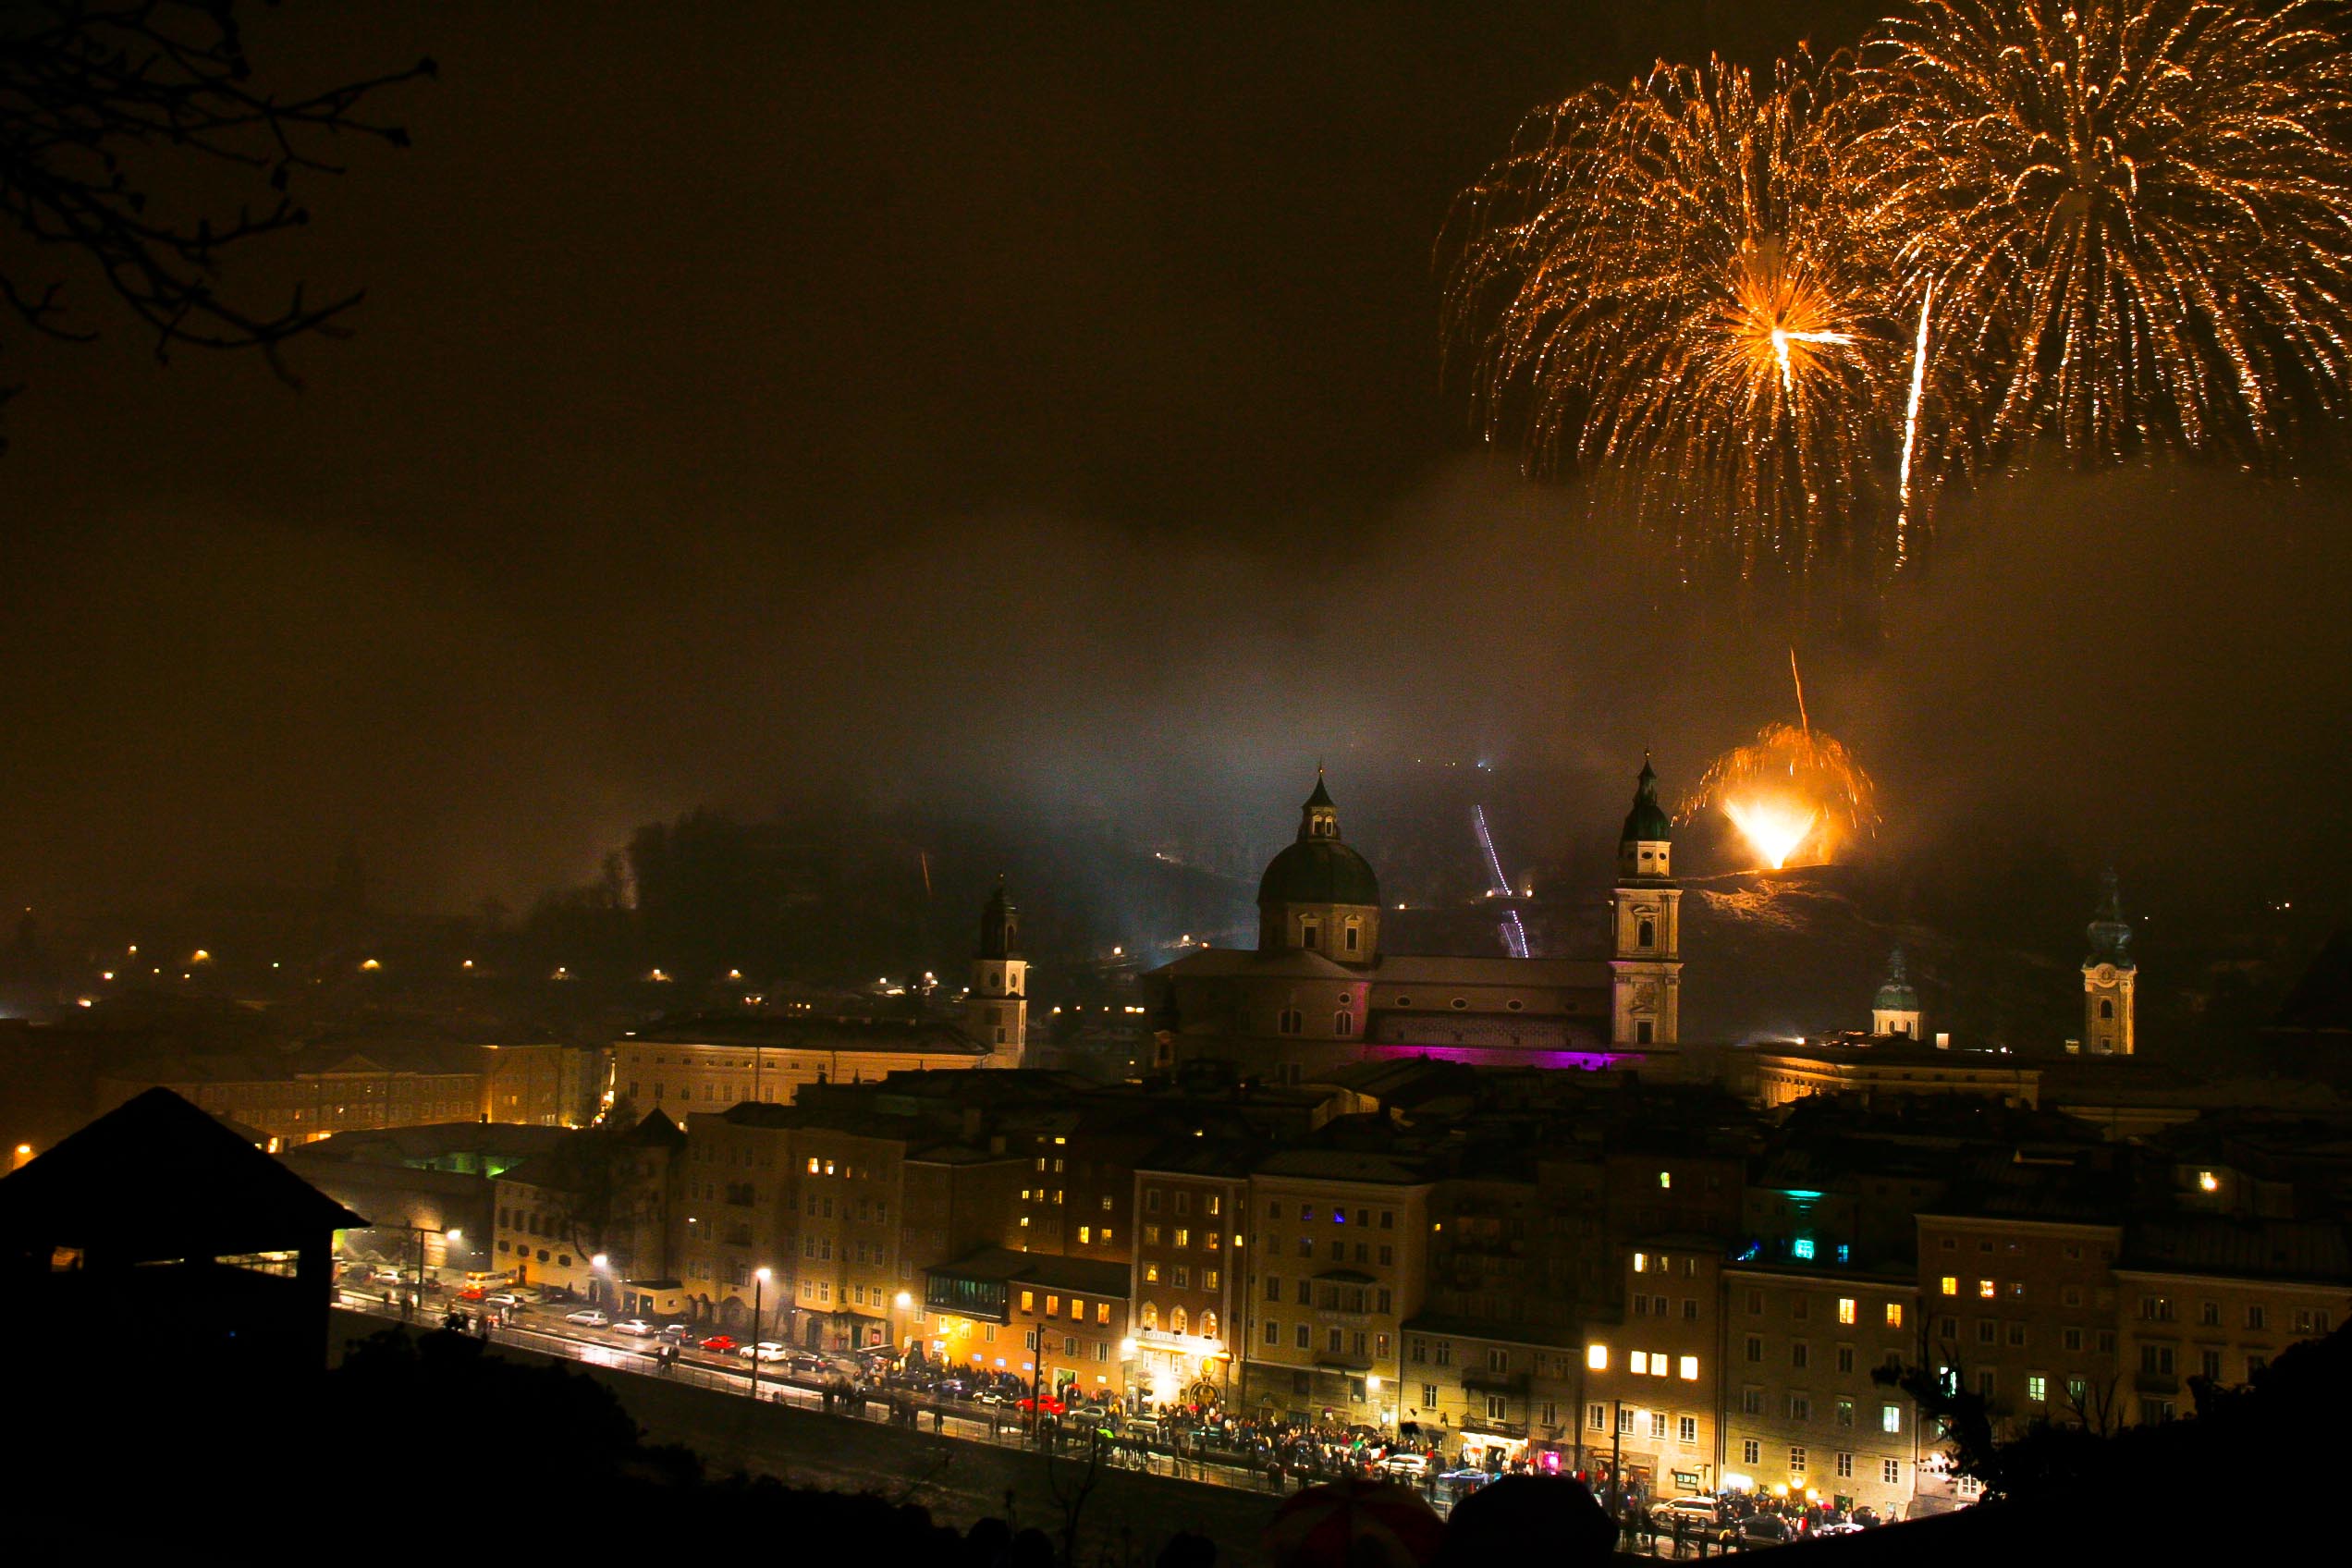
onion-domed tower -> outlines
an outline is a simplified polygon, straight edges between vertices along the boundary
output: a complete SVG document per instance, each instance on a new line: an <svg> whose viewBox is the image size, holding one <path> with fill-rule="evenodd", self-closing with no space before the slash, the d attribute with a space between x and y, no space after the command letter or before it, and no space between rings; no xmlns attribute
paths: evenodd
<svg viewBox="0 0 2352 1568"><path fill-rule="evenodd" d="M1319 769L1315 789L1304 804L1296 839L1268 864L1256 897L1260 916L1259 952L1268 955L1293 949L1310 951L1349 967L1368 967L1377 961L1380 908L1378 877L1363 856L1341 840L1336 809Z"/></svg>
<svg viewBox="0 0 2352 1568"><path fill-rule="evenodd" d="M992 1065L1020 1066L1025 1050L1026 1024L1026 962L1021 949L1019 916L1001 876L984 909L980 937L966 1008L968 1027L991 1048Z"/></svg>
<svg viewBox="0 0 2352 1568"><path fill-rule="evenodd" d="M1918 992L1908 979L1906 961L1899 945L1891 951L1887 977L1875 993L1872 1007L1872 1035L1922 1039L1922 1014Z"/></svg>
<svg viewBox="0 0 2352 1568"><path fill-rule="evenodd" d="M2089 1054L2129 1056L2136 1051L2134 1018L2137 967L2129 949L2132 929L2122 914L2118 879L2112 867L2104 873L2101 903L2086 931L2091 950L2082 964L2086 1007L2083 1049Z"/></svg>
<svg viewBox="0 0 2352 1568"><path fill-rule="evenodd" d="M1621 832L1618 882L1614 891L1614 939L1612 958L1612 1042L1622 1047L1678 1044L1680 958L1679 946L1679 887L1671 875L1672 824L1657 797L1657 775L1646 755L1632 805Z"/></svg>

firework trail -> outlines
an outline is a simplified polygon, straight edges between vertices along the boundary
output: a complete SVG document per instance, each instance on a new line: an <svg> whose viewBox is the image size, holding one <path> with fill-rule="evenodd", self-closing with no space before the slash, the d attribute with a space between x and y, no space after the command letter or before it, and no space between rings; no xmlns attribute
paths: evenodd
<svg viewBox="0 0 2352 1568"><path fill-rule="evenodd" d="M1709 808L1721 810L1772 869L1798 859L1814 863L1831 861L1847 846L1876 832L1876 784L1838 740L1810 728L1794 649L1791 663L1801 725L1769 724L1753 741L1719 756L1681 807L1678 819L1687 823Z"/></svg>
<svg viewBox="0 0 2352 1568"><path fill-rule="evenodd" d="M1907 564L1913 459L1927 364L1932 288L1931 283L1922 296L1905 423L1905 430L1898 482L1898 507L1895 529L1893 569L1899 572Z"/></svg>
<svg viewBox="0 0 2352 1568"><path fill-rule="evenodd" d="M1900 355L1859 259L1849 202L1837 199L1830 110L1850 80L1842 60L1820 66L1800 54L1759 87L1747 71L1715 59L1703 68L1663 66L1623 91L1595 88L1528 117L1511 152L1460 200L1449 226L1448 340L1466 359L1488 436L1521 435L1531 469L1566 461L1596 475L1595 500L1626 501L1642 525L1670 541L1688 577L1723 567L1746 579L1768 568L1803 575L1825 554L1843 548L1850 522L1878 514L1872 434Z"/></svg>
<svg viewBox="0 0 2352 1568"><path fill-rule="evenodd" d="M2197 450L2271 447L2305 413L2339 406L2352 350L2352 71L2340 4L2301 0L2260 8L2221 0L1913 0L1864 45L1836 142L1848 186L1858 194L1862 231L1900 306L1938 301L1937 465L1966 469L2047 438L2081 461L2110 461L2153 442Z"/></svg>

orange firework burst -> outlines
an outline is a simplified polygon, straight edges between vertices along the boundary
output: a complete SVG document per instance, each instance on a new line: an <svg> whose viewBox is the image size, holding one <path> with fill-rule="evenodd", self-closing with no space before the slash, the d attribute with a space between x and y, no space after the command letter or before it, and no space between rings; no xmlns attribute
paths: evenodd
<svg viewBox="0 0 2352 1568"><path fill-rule="evenodd" d="M1680 818L1686 823L1710 808L1721 809L1768 865L1777 870L1791 863L1818 864L1833 860L1844 847L1876 831L1875 784L1839 740L1811 729L1798 680L1799 726L1773 723L1764 728L1753 741L1719 756L1682 807ZM1796 676L1795 654L1791 652L1792 675Z"/></svg>

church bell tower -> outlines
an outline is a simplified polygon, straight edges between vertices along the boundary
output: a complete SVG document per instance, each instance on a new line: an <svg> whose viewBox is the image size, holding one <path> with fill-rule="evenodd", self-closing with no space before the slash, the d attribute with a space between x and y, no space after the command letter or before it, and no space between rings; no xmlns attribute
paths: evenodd
<svg viewBox="0 0 2352 1568"><path fill-rule="evenodd" d="M2117 874L2111 868L2104 873L2101 902L2087 930L2090 949L2082 965L2085 997L2085 1021L2082 1048L2086 1054L2128 1056L2136 1051L2134 1015L2137 967L2129 950L2132 930L2122 915Z"/></svg>
<svg viewBox="0 0 2352 1568"><path fill-rule="evenodd" d="M1623 1047L1678 1044L1680 955L1679 945L1679 888L1671 876L1672 823L1656 798L1657 776L1646 756L1632 806L1621 834L1617 886L1613 896L1612 1043Z"/></svg>
<svg viewBox="0 0 2352 1568"><path fill-rule="evenodd" d="M990 1066L1020 1067L1025 1051L1027 1007L1026 963L1021 953L1018 910L1011 901L1001 877L984 910L967 1006L967 1027L991 1049Z"/></svg>

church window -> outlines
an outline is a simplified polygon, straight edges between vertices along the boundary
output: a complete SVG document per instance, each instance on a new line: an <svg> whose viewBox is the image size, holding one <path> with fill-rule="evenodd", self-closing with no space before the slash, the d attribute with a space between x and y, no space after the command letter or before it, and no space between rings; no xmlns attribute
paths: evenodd
<svg viewBox="0 0 2352 1568"><path fill-rule="evenodd" d="M1650 1020L1636 1021L1635 1031L1637 1044L1648 1045L1653 1043L1654 1026Z"/></svg>
<svg viewBox="0 0 2352 1568"><path fill-rule="evenodd" d="M1523 1001L1517 998L1512 998L1506 1002L1507 1009L1512 1011L1521 1011L1524 1006Z"/></svg>
<svg viewBox="0 0 2352 1568"><path fill-rule="evenodd" d="M1644 918L1639 923L1637 942L1640 947L1647 949L1655 945L1655 924L1652 919Z"/></svg>
<svg viewBox="0 0 2352 1568"><path fill-rule="evenodd" d="M1280 1012L1279 1020L1279 1032L1284 1035L1297 1035L1303 1031L1303 1013L1297 1008L1286 1008Z"/></svg>
<svg viewBox="0 0 2352 1568"><path fill-rule="evenodd" d="M1452 998L1451 1005L1454 1010L1466 1010L1468 1006L1467 998L1458 997Z"/></svg>
<svg viewBox="0 0 2352 1568"><path fill-rule="evenodd" d="M1343 941L1344 950L1353 953L1359 949L1361 934L1358 923L1350 920L1345 926Z"/></svg>
<svg viewBox="0 0 2352 1568"><path fill-rule="evenodd" d="M1302 947L1312 951L1319 948L1319 923L1311 919L1304 919L1301 925L1302 937Z"/></svg>
<svg viewBox="0 0 2352 1568"><path fill-rule="evenodd" d="M1354 1030L1353 1013L1342 1009L1334 1015L1334 1034L1342 1037L1352 1036Z"/></svg>
<svg viewBox="0 0 2352 1568"><path fill-rule="evenodd" d="M1395 1005L1399 1008L1409 1008L1412 1004L1411 997L1400 995L1395 999Z"/></svg>
<svg viewBox="0 0 2352 1568"><path fill-rule="evenodd" d="M2101 999L2100 1006L2100 1017L2103 1020L2111 1020L2113 1016L2113 1007L2111 999Z"/></svg>

